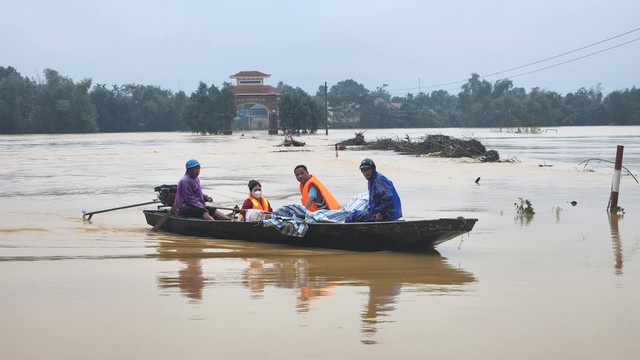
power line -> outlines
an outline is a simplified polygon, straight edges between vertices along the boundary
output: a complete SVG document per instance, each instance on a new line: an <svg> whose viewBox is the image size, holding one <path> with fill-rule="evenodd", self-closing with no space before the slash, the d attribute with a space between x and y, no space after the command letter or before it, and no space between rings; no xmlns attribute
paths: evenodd
<svg viewBox="0 0 640 360"><path fill-rule="evenodd" d="M507 78L512 78L522 76L540 71L555 67L562 65L588 57L610 50L630 43L640 40L640 37L629 41L604 49L582 56L549 66L534 70L519 74L510 76Z"/></svg>
<svg viewBox="0 0 640 360"><path fill-rule="evenodd" d="M573 50L557 55L530 63L505 70L499 71L491 74L480 76L482 78L493 76L504 73L509 72L527 67L558 58L576 52L604 43L640 30L640 28L637 28L614 36ZM517 77L548 69L585 58L597 54L640 40L640 38L637 38L593 53L592 53L556 64L508 77L509 78ZM461 84L466 83L468 79L464 80L456 81L451 82L417 87L397 89L389 89L398 91L407 90L413 90L425 88L430 88L443 87L456 84Z"/></svg>
<svg viewBox="0 0 640 360"><path fill-rule="evenodd" d="M604 52L636 41L640 40L640 37L639 37L617 45L588 54L575 58L541 68L514 75L508 77L505 79L509 79L522 76L541 71L563 65L572 62ZM451 89L446 89L445 91L459 90L457 88L453 88Z"/></svg>
<svg viewBox="0 0 640 360"><path fill-rule="evenodd" d="M541 60L517 67L487 75L481 76L484 77L491 76L520 69L526 67L541 63L550 60L554 59L576 52L586 49L623 36L634 32L640 30L640 28L636 28L636 29L626 32L592 44L573 50L554 56ZM633 40L626 43L628 43L636 40ZM627 44L624 43L620 45Z"/></svg>

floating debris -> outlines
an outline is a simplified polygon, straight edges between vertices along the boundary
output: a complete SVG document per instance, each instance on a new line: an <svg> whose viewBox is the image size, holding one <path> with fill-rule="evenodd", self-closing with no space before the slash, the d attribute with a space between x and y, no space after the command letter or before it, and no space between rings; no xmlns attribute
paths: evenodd
<svg viewBox="0 0 640 360"><path fill-rule="evenodd" d="M291 130L289 129L285 129L284 132L284 136L285 138L282 144L278 145L279 146L292 147L290 146L296 147L300 147L305 146L305 142L300 141L293 139Z"/></svg>
<svg viewBox="0 0 640 360"><path fill-rule="evenodd" d="M374 142L369 142L365 141L363 132L355 133L355 138L346 140L337 144L339 149L344 150L349 146L358 146L360 150L391 150L404 154L423 156L429 156L459 158L465 157L478 159L482 162L494 162L499 161L499 155L497 151L493 150L487 150L477 139L460 139L445 135L429 135L412 140L407 134L404 139L379 138Z"/></svg>
<svg viewBox="0 0 640 360"><path fill-rule="evenodd" d="M299 147L305 146L305 142L299 141L293 139L290 139L286 140L280 145L278 146L292 147L290 146Z"/></svg>

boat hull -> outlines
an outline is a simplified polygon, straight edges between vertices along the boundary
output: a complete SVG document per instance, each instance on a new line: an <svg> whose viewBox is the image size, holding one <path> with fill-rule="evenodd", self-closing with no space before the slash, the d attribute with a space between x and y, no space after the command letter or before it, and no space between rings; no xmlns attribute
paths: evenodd
<svg viewBox="0 0 640 360"><path fill-rule="evenodd" d="M477 219L454 218L423 220L359 223L311 223L303 238L282 234L274 227L268 227L259 222L232 222L224 220L216 220L212 221L190 218L180 218L172 216L159 228L165 231L180 234L232 240L238 240L289 245L303 247L313 247L362 251L414 251L432 248L441 243L466 233L472 230ZM167 211L157 210L145 210L144 214L149 225L153 226L165 215Z"/></svg>

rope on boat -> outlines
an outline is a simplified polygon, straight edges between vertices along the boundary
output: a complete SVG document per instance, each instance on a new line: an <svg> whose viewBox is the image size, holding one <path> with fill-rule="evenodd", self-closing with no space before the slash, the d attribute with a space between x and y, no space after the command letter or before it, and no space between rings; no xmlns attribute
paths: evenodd
<svg viewBox="0 0 640 360"><path fill-rule="evenodd" d="M462 224L459 228L458 231L462 232L464 228L466 225L467 219L462 216L458 216L457 219L462 220ZM458 250L460 250L461 246L464 241L464 233L462 233L460 238L460 242L458 246Z"/></svg>
<svg viewBox="0 0 640 360"><path fill-rule="evenodd" d="M459 227L458 231L462 231L463 229L466 225L466 218L463 217L463 216L459 216L456 218L463 221L463 222L461 226Z"/></svg>

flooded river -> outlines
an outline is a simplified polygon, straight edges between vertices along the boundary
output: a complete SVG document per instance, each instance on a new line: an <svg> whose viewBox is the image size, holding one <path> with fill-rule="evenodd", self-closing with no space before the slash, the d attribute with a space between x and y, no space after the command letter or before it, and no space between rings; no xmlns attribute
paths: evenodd
<svg viewBox="0 0 640 360"><path fill-rule="evenodd" d="M308 144L300 148L279 147L284 137L255 132L225 136L200 136L183 133L166 133L0 136L0 359L284 359L300 357L314 359L636 359L640 351L640 186L629 174L622 177L619 200L624 216L607 214L617 144L625 146L623 164L637 179L640 169L640 127L560 127L537 134L518 134L480 129L394 129L365 131L366 139L444 134L477 139L511 162L478 163L467 160L411 156L382 151L334 151L333 143L353 137L356 130L332 130L294 138ZM155 185L174 184L184 174L184 162L192 157L202 162L201 183L216 205L226 207L239 206L248 194L247 181L257 179L274 208L299 201L298 184L292 172L296 164L304 164L327 185L342 204L367 188L357 166L364 156L375 160L380 171L393 181L402 199L405 219L467 216L480 219L472 232L439 245L434 252L415 254L385 252L363 253L278 246L150 232L141 210L155 208L154 204L98 214L86 222L81 213L153 201ZM521 198L530 200L536 212L531 218L517 215L515 205Z"/></svg>

